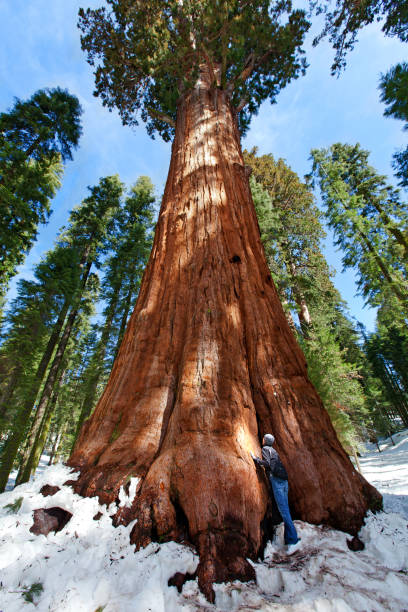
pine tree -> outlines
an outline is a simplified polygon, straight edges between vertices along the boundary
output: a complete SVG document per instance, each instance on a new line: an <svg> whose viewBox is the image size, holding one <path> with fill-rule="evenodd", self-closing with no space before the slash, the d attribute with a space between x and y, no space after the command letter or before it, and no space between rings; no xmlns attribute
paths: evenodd
<svg viewBox="0 0 408 612"><path fill-rule="evenodd" d="M336 237L336 243L344 252L342 261L345 268L352 267L358 270L358 289L361 294L372 307L380 304L390 297L398 302L399 319L403 320L406 316L408 301L407 268L408 260L408 217L406 207L399 199L399 193L386 183L385 177L378 174L368 163L368 152L361 149L358 144L354 146L337 143L328 149L312 150L313 175L319 183L327 220Z"/></svg>
<svg viewBox="0 0 408 612"><path fill-rule="evenodd" d="M364 348L374 376L379 380L382 394L381 400L383 407L378 408L379 402L375 403L373 411L377 429L381 433L386 433L393 429L397 422L406 426L408 425L408 398L406 389L398 371L394 369L394 365L391 354L394 348L389 349L388 344L389 340L388 333L380 328L376 333L366 336ZM406 338L404 343L406 346Z"/></svg>
<svg viewBox="0 0 408 612"><path fill-rule="evenodd" d="M72 150L77 147L81 133L80 116L82 111L77 98L66 91L57 88L50 90L38 90L27 102L16 99L13 107L9 112L0 114L0 201L2 205L2 213L0 227L0 299L4 299L9 280L16 272L17 266L23 262L36 237L38 225L47 221L51 211L51 201L60 185L62 173L62 162L72 158Z"/></svg>
<svg viewBox="0 0 408 612"><path fill-rule="evenodd" d="M294 511L302 518L313 522L329 521L345 529L357 530L369 505L379 501L379 495L356 473L335 435L330 420L307 377L305 361L286 320L266 263L240 146L240 136L263 100L275 100L280 89L303 71L305 65L300 50L307 24L303 11L291 11L291 3L260 0L184 1L111 0L101 9L81 11L82 44L95 68L96 92L110 109L116 106L125 124L135 123L139 111L150 133L157 130L166 140L174 135L169 173L149 262L142 281L137 304L128 324L108 384L90 419L84 424L69 462L82 472L74 487L80 494L98 494L102 502L112 501L131 475L140 477L139 492L132 507L117 513L116 522L136 520L130 539L139 547L155 539L192 541L200 554L197 580L209 599L214 600L213 581L254 579L254 571L247 558L257 558L269 493L258 479L249 451L258 452L261 435L273 429L280 454L288 466ZM316 446L316 423L324 432Z"/></svg>
<svg viewBox="0 0 408 612"><path fill-rule="evenodd" d="M386 105L385 116L393 117L405 122L404 130L408 130L408 62L402 62L391 68L386 74L382 76L380 81L381 99ZM400 185L406 188L408 187L408 146L405 149L394 154L393 159L394 161L393 165L400 182Z"/></svg>
<svg viewBox="0 0 408 612"><path fill-rule="evenodd" d="M57 246L45 255L43 259L34 269L34 280L19 280L17 297L11 304L6 319L3 343L0 350L3 362L7 364L7 373L0 387L1 399L0 403L1 425L3 429L8 430L8 424L14 420L16 406L36 395L47 365L55 346L62 323L60 315L65 303L69 303L78 282L78 265L77 254L74 249ZM13 397L16 392L17 397Z"/></svg>
<svg viewBox="0 0 408 612"><path fill-rule="evenodd" d="M89 329L89 321L95 312L95 304L98 299L100 284L98 275L90 274L87 279L71 334L58 368L52 391L48 398L41 420L34 418L33 425L38 424L36 428L32 428L26 442L26 448L21 460L16 480L16 485L28 480L37 467L47 439L52 418L54 414L64 380L69 380L71 370L76 366L81 354L78 350L82 343L82 339L87 336ZM43 397L41 397L39 407L40 408Z"/></svg>
<svg viewBox="0 0 408 612"><path fill-rule="evenodd" d="M153 217L153 205L155 201L153 194L153 186L149 178L145 176L139 178L126 200L123 208L118 211L114 221L114 232L109 237L111 254L104 265L104 277L102 285L102 298L106 305L102 314L101 335L84 376L86 390L77 427L78 433L83 422L90 414L99 395L98 388L107 378L121 342L130 311L134 304L151 247L152 241L151 233Z"/></svg>

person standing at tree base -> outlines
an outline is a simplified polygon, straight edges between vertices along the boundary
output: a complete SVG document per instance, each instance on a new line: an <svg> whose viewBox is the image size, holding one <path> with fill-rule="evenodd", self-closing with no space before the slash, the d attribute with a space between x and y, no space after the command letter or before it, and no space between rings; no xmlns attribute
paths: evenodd
<svg viewBox="0 0 408 612"><path fill-rule="evenodd" d="M275 439L272 434L266 434L263 439L262 459L251 455L256 465L262 466L266 468L272 488L274 497L280 514L284 523L284 541L287 546L287 554L290 555L297 551L300 547L300 540L291 517L288 500L288 478L286 470L277 452L273 447Z"/></svg>

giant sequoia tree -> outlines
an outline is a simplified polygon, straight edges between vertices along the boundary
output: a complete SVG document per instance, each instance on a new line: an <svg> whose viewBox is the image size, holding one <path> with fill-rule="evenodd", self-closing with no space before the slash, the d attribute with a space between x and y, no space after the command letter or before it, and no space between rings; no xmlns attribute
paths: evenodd
<svg viewBox="0 0 408 612"><path fill-rule="evenodd" d="M266 263L240 145L240 134L264 99L274 100L279 90L304 69L300 48L307 25L302 11L291 11L290 2L271 2L263 0L183 1L108 0L109 9L81 11L82 43L91 63L96 64L96 90L108 107L117 107L125 123L133 124L138 110L152 134L156 129L166 140L174 135L169 173L151 254L138 299L105 390L91 418L84 425L69 463L81 471L75 490L86 495L98 494L103 502L111 501L132 476L139 478L138 492L131 507L118 509L117 523L138 519L130 536L139 548L154 540L188 540L196 545L200 555L199 584L209 598L213 597L211 582L234 578L247 579L255 576L246 557L255 558L261 548L268 493L265 483L258 478L249 451L258 452L261 436L269 430L276 434L278 449L288 467L293 508L297 517L316 523L325 522L345 530L357 531L368 507L380 503L380 495L356 473L336 437L329 418L307 376L305 360L288 325Z"/></svg>

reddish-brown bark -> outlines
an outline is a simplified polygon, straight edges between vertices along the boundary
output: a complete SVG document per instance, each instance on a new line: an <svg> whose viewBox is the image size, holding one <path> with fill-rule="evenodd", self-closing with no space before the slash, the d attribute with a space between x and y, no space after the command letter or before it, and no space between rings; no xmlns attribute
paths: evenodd
<svg viewBox="0 0 408 612"><path fill-rule="evenodd" d="M107 386L92 416L84 425L69 464L82 470L75 491L85 495L98 494L105 503L116 498L119 487L135 475L141 479L132 508L119 510L115 520L125 523L137 517L131 540L141 547L153 539L185 539L195 544L200 554L199 583L210 598L212 581L254 577L246 558L258 555L263 537L261 526L267 507L268 491L263 480L259 478L249 452L258 453L263 433L272 432L289 474L291 505L296 516L311 523L326 523L355 534L368 507L382 498L355 470L338 441L329 418L307 376L305 359L288 325L267 266L243 160L236 121L225 92L207 86L204 75L194 90L180 101L169 174L152 251L138 299Z"/></svg>

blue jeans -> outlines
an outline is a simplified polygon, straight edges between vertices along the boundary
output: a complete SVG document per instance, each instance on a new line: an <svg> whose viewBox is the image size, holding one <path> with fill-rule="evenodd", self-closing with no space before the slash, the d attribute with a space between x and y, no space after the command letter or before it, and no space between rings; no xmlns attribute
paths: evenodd
<svg viewBox="0 0 408 612"><path fill-rule="evenodd" d="M284 523L284 540L286 545L297 543L299 539L290 514L288 499L288 481L271 476L270 479L275 500Z"/></svg>

